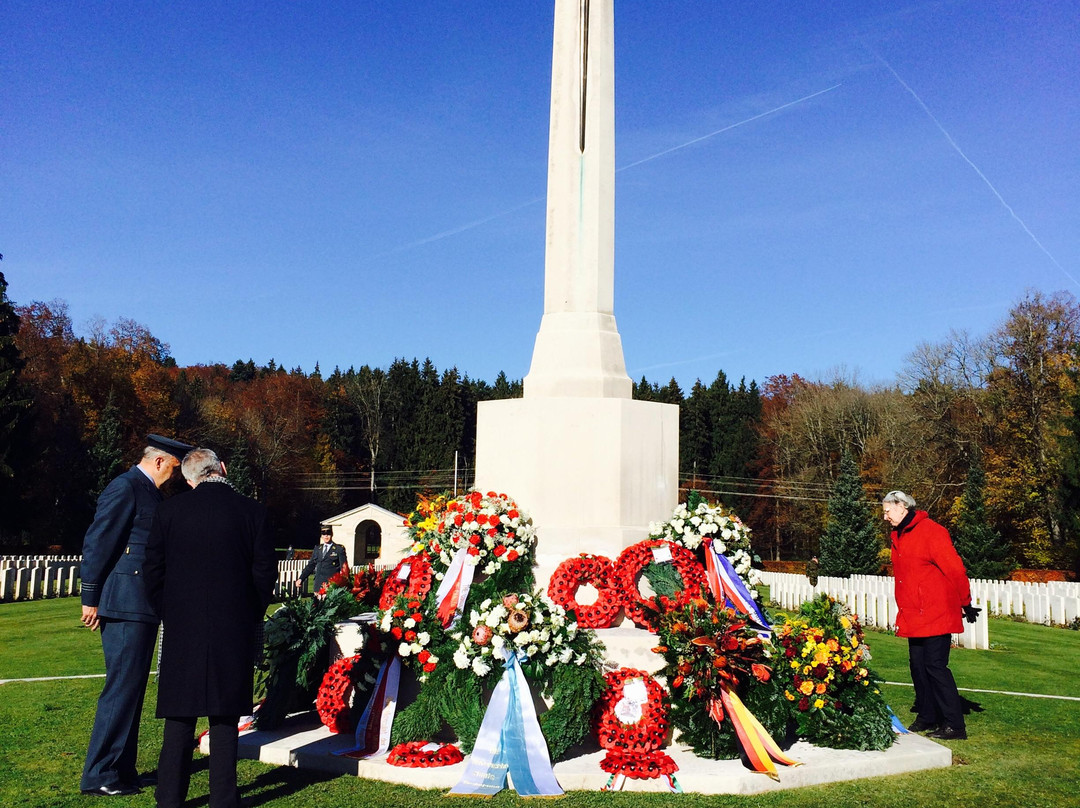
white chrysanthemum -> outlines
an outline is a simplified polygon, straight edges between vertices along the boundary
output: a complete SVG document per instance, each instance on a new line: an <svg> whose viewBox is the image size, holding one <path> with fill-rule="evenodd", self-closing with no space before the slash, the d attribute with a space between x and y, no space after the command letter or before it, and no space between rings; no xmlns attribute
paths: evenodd
<svg viewBox="0 0 1080 808"><path fill-rule="evenodd" d="M404 628L409 629L416 627L416 621L412 617L408 617L403 623Z"/></svg>
<svg viewBox="0 0 1080 808"><path fill-rule="evenodd" d="M427 632L420 632L417 636L417 641L422 645L427 645L430 641L430 634Z"/></svg>
<svg viewBox="0 0 1080 808"><path fill-rule="evenodd" d="M472 671L478 676L482 677L491 671L491 666L481 657L477 657L472 662Z"/></svg>
<svg viewBox="0 0 1080 808"><path fill-rule="evenodd" d="M402 642L399 646L398 653L399 656L404 657L408 656L411 651L411 647L410 643L406 642Z"/></svg>
<svg viewBox="0 0 1080 808"><path fill-rule="evenodd" d="M469 658L464 646L460 646L455 652L453 656L453 660L457 668L462 669L468 668L470 664Z"/></svg>

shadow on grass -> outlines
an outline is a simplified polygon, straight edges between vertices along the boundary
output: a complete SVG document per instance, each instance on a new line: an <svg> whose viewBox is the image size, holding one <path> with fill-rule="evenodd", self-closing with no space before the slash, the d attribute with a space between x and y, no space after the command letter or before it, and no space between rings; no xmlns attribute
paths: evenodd
<svg viewBox="0 0 1080 808"><path fill-rule="evenodd" d="M243 799L242 805L252 807L269 804L281 798L295 794L313 785L337 779L341 774L305 770L282 766L273 768L258 775L247 785L241 788Z"/></svg>

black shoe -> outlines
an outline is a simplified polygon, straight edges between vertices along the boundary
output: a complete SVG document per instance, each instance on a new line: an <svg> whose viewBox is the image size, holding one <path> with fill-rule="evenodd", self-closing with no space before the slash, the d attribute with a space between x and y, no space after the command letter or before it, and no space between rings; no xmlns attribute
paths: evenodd
<svg viewBox="0 0 1080 808"><path fill-rule="evenodd" d="M939 726L937 723L925 722L920 719L916 719L908 728L909 731L918 733L921 732L934 731L938 730Z"/></svg>
<svg viewBox="0 0 1080 808"><path fill-rule="evenodd" d="M81 789L81 793L85 795L102 796L128 796L142 793L141 789L136 786L120 784L116 787L102 786L90 789Z"/></svg>
<svg viewBox="0 0 1080 808"><path fill-rule="evenodd" d="M967 734L965 729L956 729L947 725L934 732L929 733L928 737L940 740L967 740Z"/></svg>
<svg viewBox="0 0 1080 808"><path fill-rule="evenodd" d="M147 773L138 776L135 782L137 787L146 788L157 786L158 780L156 773Z"/></svg>

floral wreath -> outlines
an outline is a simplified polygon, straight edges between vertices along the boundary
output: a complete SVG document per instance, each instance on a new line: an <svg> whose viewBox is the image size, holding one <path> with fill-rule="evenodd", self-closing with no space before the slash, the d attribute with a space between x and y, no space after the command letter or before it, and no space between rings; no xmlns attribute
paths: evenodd
<svg viewBox="0 0 1080 808"><path fill-rule="evenodd" d="M655 632L648 613L664 613L683 607L699 596L706 582L704 570L692 551L678 544L662 539L647 539L622 550L615 563L615 572L617 584L622 595L622 605L628 617L637 625ZM637 577L654 559L653 548L670 548L673 566L683 581L683 586L674 599L663 596L642 597L637 587Z"/></svg>
<svg viewBox="0 0 1080 808"><path fill-rule="evenodd" d="M354 687L352 674L354 666L362 660L361 654L339 659L333 663L323 677L315 702L320 721L334 733L345 733L351 731L350 702Z"/></svg>
<svg viewBox="0 0 1080 808"><path fill-rule="evenodd" d="M437 571L436 577L441 579L459 550L466 550L470 562L479 572L489 576L497 572L507 564L522 560L531 565L533 547L536 541L536 533L530 516L522 511L514 501L505 494L489 492L484 496L476 490L447 503L445 510L440 513L437 525L423 534L424 545Z"/></svg>
<svg viewBox="0 0 1080 808"><path fill-rule="evenodd" d="M456 764L464 759L462 752L453 744L446 744L430 743L422 740L398 744L388 754L387 761L390 765L414 768L438 767Z"/></svg>
<svg viewBox="0 0 1080 808"><path fill-rule="evenodd" d="M432 588L433 573L431 564L424 552L419 552L414 555L405 558L398 563L387 577L383 585L379 600L379 608L384 611L390 608L398 596L403 596L411 600L422 600ZM400 576L401 570L407 565L410 571L404 578Z"/></svg>
<svg viewBox="0 0 1080 808"><path fill-rule="evenodd" d="M649 523L649 538L667 540L696 552L704 544L711 544L729 559L738 574L752 591L754 586L761 582L759 574L752 567L753 556L751 542L751 530L739 517L719 504L712 506L696 491L691 491L687 503L677 504L669 521Z"/></svg>
<svg viewBox="0 0 1080 808"><path fill-rule="evenodd" d="M549 582L548 595L552 602L575 614L580 628L606 628L610 626L622 606L620 591L613 564L608 557L583 553L578 557L565 560L556 569ZM584 584L592 585L598 590L598 597L593 604L581 605L576 600L577 589Z"/></svg>
<svg viewBox="0 0 1080 808"><path fill-rule="evenodd" d="M605 674L605 688L597 703L595 724L599 745L608 752L600 764L602 771L637 779L646 779L672 775L679 769L674 761L660 750L666 740L669 727L667 693L650 675L643 671L629 668L622 668Z"/></svg>
<svg viewBox="0 0 1080 808"><path fill-rule="evenodd" d="M578 624L569 619L564 609L539 594L521 593L486 599L476 608L471 610L468 620L462 620L450 636L459 643L452 659L458 669L471 668L475 675L483 677L502 666L502 649L522 653L531 661L540 663L547 668L570 663L576 657L572 644L578 633ZM583 664L580 658L575 664Z"/></svg>
<svg viewBox="0 0 1080 808"><path fill-rule="evenodd" d="M388 609L379 612L377 627L388 639L397 642L396 652L407 664L411 661L421 682L426 681L427 675L435 670L439 659L427 647L432 641L433 632L437 636L441 630L441 626L436 619L423 610L421 601L398 596ZM394 648L393 641L389 645Z"/></svg>

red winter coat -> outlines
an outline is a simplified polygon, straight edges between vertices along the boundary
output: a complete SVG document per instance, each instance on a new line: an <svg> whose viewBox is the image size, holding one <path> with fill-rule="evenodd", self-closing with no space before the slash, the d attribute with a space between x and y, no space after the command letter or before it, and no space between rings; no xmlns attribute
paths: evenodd
<svg viewBox="0 0 1080 808"><path fill-rule="evenodd" d="M928 518L927 512L919 510L900 535L893 528L891 554L895 579L895 595L899 609L896 621L898 637L926 637L963 632L962 607L971 603L969 583L962 561L954 548L947 529Z"/></svg>

